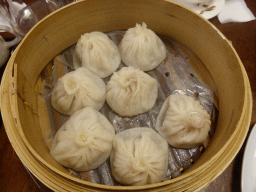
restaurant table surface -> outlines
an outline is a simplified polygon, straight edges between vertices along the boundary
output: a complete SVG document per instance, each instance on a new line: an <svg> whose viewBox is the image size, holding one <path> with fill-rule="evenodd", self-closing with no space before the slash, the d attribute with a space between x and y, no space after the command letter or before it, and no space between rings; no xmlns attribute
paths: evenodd
<svg viewBox="0 0 256 192"><path fill-rule="evenodd" d="M211 183L207 187L200 191L209 192L222 192L241 191L241 177L242 163L245 146L253 125L256 123L256 113L254 112L256 109L256 20L242 23L231 23L221 24L216 16L209 20L214 25L225 35L227 39L231 41L233 46L237 52L247 72L252 90L253 104L253 111L249 131L246 139L242 147L235 158L222 174L221 174ZM33 176L23 165L16 154L11 145L6 134L4 126L1 120L0 137L0 192L40 192L42 191L49 192L52 191L44 185ZM249 8L254 14L256 16L256 0L244 0ZM4 66L0 71L1 75L4 70Z"/></svg>

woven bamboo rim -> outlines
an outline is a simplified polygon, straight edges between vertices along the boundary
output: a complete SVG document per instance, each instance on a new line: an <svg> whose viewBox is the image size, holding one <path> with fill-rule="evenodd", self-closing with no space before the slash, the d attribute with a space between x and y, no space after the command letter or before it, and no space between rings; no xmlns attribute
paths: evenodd
<svg viewBox="0 0 256 192"><path fill-rule="evenodd" d="M213 149L217 152L204 163L198 162L189 170L177 178L169 181L157 184L137 187L114 187L95 184L83 181L71 175L66 171L57 168L42 158L34 148L29 141L22 125L22 121L20 112L21 106L19 95L21 73L28 76L33 88L33 86L40 72L47 63L58 53L75 42L82 30L92 30L94 26L89 29L78 29L81 31L69 38L65 39L64 45L53 47L54 53L49 53L48 58L44 58L44 63L35 64L39 68L37 72L30 75L32 69L26 69L24 65L20 62L25 56L18 53L21 52L29 54L30 44L37 46L33 41L34 38L44 37L47 42L57 38L53 31L44 31L55 26L56 22L62 24L59 19L60 17L64 22L67 14L84 6L91 6L96 7L97 3L103 3L100 1L80 1L64 8L51 15L38 24L24 39L18 47L9 62L2 80L1 97L2 115L8 136L16 152L23 163L37 178L50 188L57 191L77 191L96 190L101 191L112 190L136 190L159 191L169 190L178 191L182 190L196 191L206 186L220 174L221 174L233 159L239 150L246 136L249 127L252 105L252 100L249 82L243 66L231 44L221 35L219 35L220 32L213 29L210 23L182 7L167 1L143 1L137 6L150 6L145 9L157 9L164 8L164 13L169 14L168 19L174 18L178 15L184 23L185 17L192 18L197 22L204 25L213 37L215 42L216 40L229 50L228 54L232 54L233 60L239 63L236 67L241 73L243 90L242 99L243 106L241 107L240 116L236 123L236 128L228 137L221 149ZM125 24L115 23L111 29L124 29L135 24L131 21L125 21ZM191 42L187 42L192 50L196 49L198 55L204 52L204 48L198 49ZM132 10L138 1L125 1ZM102 30L106 31L110 30L108 25L102 24ZM125 9L118 1L114 1L124 13L121 8ZM204 53L201 59L210 62ZM173 37L186 34L178 34L174 31ZM144 18L153 18L149 14ZM167 34L166 30L158 33ZM166 9L171 7L172 13ZM211 40L207 39L206 40L214 44ZM207 149L204 155L207 156ZM159 26L155 26L156 31ZM224 121L220 119L220 124ZM168 22L165 19L163 23ZM13 82L9 80L14 78Z"/></svg>

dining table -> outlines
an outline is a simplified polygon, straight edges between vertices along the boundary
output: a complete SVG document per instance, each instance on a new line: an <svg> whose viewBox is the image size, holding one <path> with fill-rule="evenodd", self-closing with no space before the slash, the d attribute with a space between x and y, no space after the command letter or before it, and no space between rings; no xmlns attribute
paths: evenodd
<svg viewBox="0 0 256 192"><path fill-rule="evenodd" d="M220 23L219 18L216 16L208 20L232 43L232 44L243 64L249 78L252 93L253 105L250 127L246 138L241 148L233 160L220 175L219 175L206 187L200 190L200 192L237 192L241 191L241 181L243 160L246 144L252 128L256 122L256 20L245 22L240 22ZM0 139L0 192L51 192L52 190L46 186L33 175L30 172L22 163L16 154L6 134L4 124L1 118ZM247 6L256 17L256 0L245 0ZM6 33L1 34L6 40L12 38L10 34ZM5 64L0 70L1 77L4 72Z"/></svg>

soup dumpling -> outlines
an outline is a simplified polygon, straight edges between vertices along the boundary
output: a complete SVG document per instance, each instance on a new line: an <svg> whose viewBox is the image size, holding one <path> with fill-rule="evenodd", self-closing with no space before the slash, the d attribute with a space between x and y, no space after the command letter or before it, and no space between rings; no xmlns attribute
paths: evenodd
<svg viewBox="0 0 256 192"><path fill-rule="evenodd" d="M103 114L90 107L86 107L74 113L62 126L58 131L55 136L50 152L54 159L62 165L77 171L88 171L96 168L103 164L109 157L112 150L112 144L115 133L114 129L112 125Z"/></svg>
<svg viewBox="0 0 256 192"><path fill-rule="evenodd" d="M138 69L131 67L123 67L122 69L114 73L111 78L107 85L107 91L106 100L109 106L117 113L122 116L132 116L140 114L149 111L154 105L158 95L158 83L155 79L144 72Z"/></svg>
<svg viewBox="0 0 256 192"><path fill-rule="evenodd" d="M208 143L209 138L208 134L210 129L211 122L210 120L210 116L204 107L200 104L201 103L190 96L179 94L171 94L165 101L163 105L157 118L156 129L159 133L159 134L163 136L171 146L178 148L192 148L201 144L202 144L206 147Z"/></svg>
<svg viewBox="0 0 256 192"><path fill-rule="evenodd" d="M123 61L125 65L134 67L139 69L143 71L147 71L151 70L155 68L165 59L166 55L166 49L164 44L160 38L150 29L148 29L146 24L143 21L142 25L138 24L133 28L128 29L125 34L119 46L119 48L122 60Z"/></svg>
<svg viewBox="0 0 256 192"><path fill-rule="evenodd" d="M52 92L51 101L52 106L58 111L63 114L68 115L72 115L76 111L84 107L91 107L99 111L103 106L105 101L106 93L106 86L103 80L98 76L94 74L85 68L82 67L66 74L57 81Z"/></svg>
<svg viewBox="0 0 256 192"><path fill-rule="evenodd" d="M113 142L113 150L110 157L111 167L111 172L114 177L120 184L136 186L149 184L161 182L165 178L167 173L168 161L169 154L168 153L168 145L164 138L162 138L154 129L143 127L138 128L133 128L120 132L115 135Z"/></svg>
<svg viewBox="0 0 256 192"><path fill-rule="evenodd" d="M80 67L84 67L96 74L102 78L108 77L110 75L118 68L121 62L121 59L119 51L117 45L105 34L101 32L92 32L90 33L85 33L85 34L81 36L76 45L74 57L74 67L76 68Z"/></svg>

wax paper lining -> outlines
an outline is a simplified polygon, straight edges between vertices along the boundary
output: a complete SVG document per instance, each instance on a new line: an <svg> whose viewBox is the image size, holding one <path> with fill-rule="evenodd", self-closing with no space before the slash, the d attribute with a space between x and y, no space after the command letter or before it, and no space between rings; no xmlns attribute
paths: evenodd
<svg viewBox="0 0 256 192"><path fill-rule="evenodd" d="M159 85L158 93L158 97L153 108L148 112L131 117L123 117L114 112L107 104L106 101L100 112L105 115L112 124L116 133L120 132L124 130L136 127L150 127L155 130L157 116L165 99L171 94L175 93L186 94L195 98L201 103L212 117L212 125L210 133L210 138L214 134L214 130L216 125L216 114L217 110L214 104L214 95L218 94L214 92L215 88L211 87L200 78L197 75L192 69L189 64L190 60L189 56L194 55L190 50L177 42L167 37L159 36L165 44L167 52L166 59L156 68L146 73L157 80ZM49 148L56 132L66 121L70 117L58 113L51 105L50 99L53 88L58 79L68 72L75 70L73 66L73 55L75 48L75 44L65 50L46 66L41 75L43 82L43 88L39 95L45 99L46 106L50 124L48 134L42 134L45 136L45 140ZM166 178L163 181L177 177L192 166L201 155L204 149L201 145L192 149L180 149L169 147L169 164ZM68 168L68 170L78 177L84 180L96 183L114 186L120 184L115 181L111 174L109 158L104 164L97 168L97 169L85 172L78 172ZM115 32L106 33L112 41L113 40L118 46L125 32L125 31L115 31ZM106 85L111 77L111 76L103 79ZM117 71L125 66L122 62L117 70Z"/></svg>

